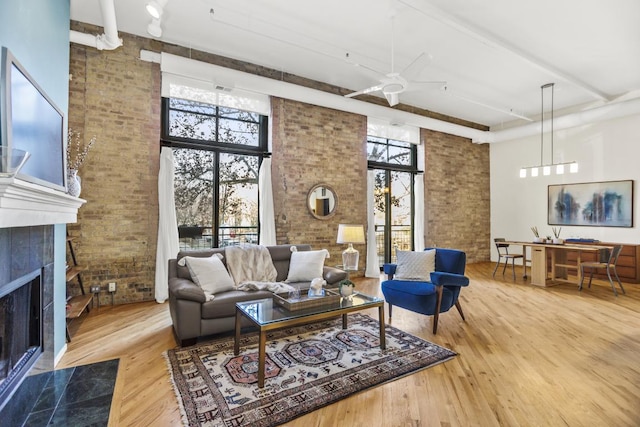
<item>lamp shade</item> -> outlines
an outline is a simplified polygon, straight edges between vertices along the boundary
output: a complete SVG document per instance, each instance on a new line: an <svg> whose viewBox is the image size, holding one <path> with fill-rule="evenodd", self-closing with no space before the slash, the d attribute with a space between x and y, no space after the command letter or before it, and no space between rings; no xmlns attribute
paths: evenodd
<svg viewBox="0 0 640 427"><path fill-rule="evenodd" d="M348 243L365 244L365 238L364 229L362 225L339 224L338 231L337 239L337 243Z"/></svg>

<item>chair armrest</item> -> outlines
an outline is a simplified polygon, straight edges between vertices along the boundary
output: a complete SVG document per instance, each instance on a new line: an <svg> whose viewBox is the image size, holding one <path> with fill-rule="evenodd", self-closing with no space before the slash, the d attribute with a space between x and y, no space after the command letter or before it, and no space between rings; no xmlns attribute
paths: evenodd
<svg viewBox="0 0 640 427"><path fill-rule="evenodd" d="M347 278L348 275L346 271L338 268L327 266L323 266L323 278L329 285L337 283L342 280Z"/></svg>
<svg viewBox="0 0 640 427"><path fill-rule="evenodd" d="M180 299L189 300L201 303L205 303L206 299L205 294L201 288L190 280L181 278L170 278L168 284L169 292L173 294L176 299Z"/></svg>
<svg viewBox="0 0 640 427"><path fill-rule="evenodd" d="M469 286L469 280L467 276L452 273L440 272L431 272L430 277L433 284L437 286Z"/></svg>
<svg viewBox="0 0 640 427"><path fill-rule="evenodd" d="M388 276L388 280L392 280L397 268L397 264L396 264L387 263L383 264L383 272Z"/></svg>

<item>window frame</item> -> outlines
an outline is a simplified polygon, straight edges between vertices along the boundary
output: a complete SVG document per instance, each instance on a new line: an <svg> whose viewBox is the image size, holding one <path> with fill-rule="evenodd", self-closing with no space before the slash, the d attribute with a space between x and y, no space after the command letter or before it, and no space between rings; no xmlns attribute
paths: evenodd
<svg viewBox="0 0 640 427"><path fill-rule="evenodd" d="M410 156L410 165L405 165L397 163L393 163L369 160L367 155L368 169L379 169L401 171L416 173L421 173L417 166L417 147L414 143L405 142L388 138L380 137L373 135L367 135L367 148L366 152L369 153L368 146L370 143L379 145L383 144L379 141L373 141L369 138L373 137L385 141L384 144L388 153L389 147L399 147L405 149L409 148ZM392 143L394 142L399 142L410 145L408 147Z"/></svg>
<svg viewBox="0 0 640 427"><path fill-rule="evenodd" d="M411 249L415 250L414 246L415 222L414 224L415 212L415 186L414 184L416 175L423 173L417 166L417 145L406 141L409 147L401 146L403 148L409 148L410 152L410 164L407 165L369 160L367 155L368 170L380 170L385 171L386 180L388 180L392 172L404 172L410 174L410 180L411 194L410 207L411 223L410 227L411 233ZM368 143L382 144L378 140L384 140L388 151L388 146L400 146L389 142L391 141L406 142L372 135L367 135L367 145L366 152L369 153ZM386 258L384 262L391 262L391 246L390 233L385 232L384 243L383 243ZM391 220L391 211L385 211L385 231ZM388 205L390 195L385 195L385 204ZM370 137L376 138L376 141L371 141Z"/></svg>
<svg viewBox="0 0 640 427"><path fill-rule="evenodd" d="M222 154L253 156L258 157L258 170L264 159L270 157L271 153L268 150L268 135L269 117L255 112L249 112L253 114L258 114L258 122L234 119L224 116L219 116L220 108L233 110L232 108L208 104L215 108L216 114L195 113L216 118L216 141L194 139L170 135L169 130L171 111L179 111L188 113L192 111L170 108L170 98L163 97L161 103L161 130L160 143L161 147L165 147L208 151L213 153L214 169L215 173L212 197L216 204L212 212L212 248L218 248L220 235L219 188L220 178L218 173L220 162L220 158ZM258 146L230 143L217 141L220 118L249 123L258 123ZM258 216L257 221L257 234L260 235L260 220ZM258 197L258 213L260 206L260 201Z"/></svg>

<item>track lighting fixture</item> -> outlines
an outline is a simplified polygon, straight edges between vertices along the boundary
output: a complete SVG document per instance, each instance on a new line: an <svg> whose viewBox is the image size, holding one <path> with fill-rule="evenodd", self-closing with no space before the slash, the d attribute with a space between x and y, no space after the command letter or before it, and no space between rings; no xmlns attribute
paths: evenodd
<svg viewBox="0 0 640 427"><path fill-rule="evenodd" d="M150 16L155 19L160 20L162 16L164 7L168 0L152 0L146 3L146 9Z"/></svg>

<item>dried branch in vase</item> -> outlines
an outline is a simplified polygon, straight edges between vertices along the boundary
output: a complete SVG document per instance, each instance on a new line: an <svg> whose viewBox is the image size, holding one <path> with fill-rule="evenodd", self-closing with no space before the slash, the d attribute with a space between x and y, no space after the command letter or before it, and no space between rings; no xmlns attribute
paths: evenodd
<svg viewBox="0 0 640 427"><path fill-rule="evenodd" d="M68 131L67 153L67 165L68 169L78 170L84 162L88 153L97 140L95 134L87 143L81 140L81 136L79 132L74 132L70 127Z"/></svg>
<svg viewBox="0 0 640 427"><path fill-rule="evenodd" d="M531 227L531 229L533 233L536 238L539 238L539 233L537 227L533 226L535 227Z"/></svg>

